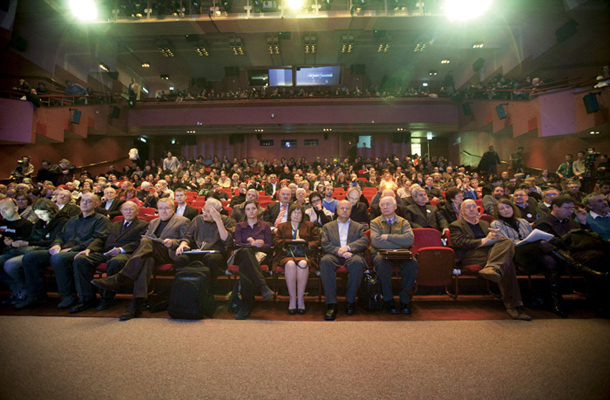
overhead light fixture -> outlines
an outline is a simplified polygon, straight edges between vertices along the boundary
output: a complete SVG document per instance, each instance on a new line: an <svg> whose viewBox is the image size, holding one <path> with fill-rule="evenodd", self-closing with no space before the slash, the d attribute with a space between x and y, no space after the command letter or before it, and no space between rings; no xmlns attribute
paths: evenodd
<svg viewBox="0 0 610 400"><path fill-rule="evenodd" d="M262 129L256 129L253 131L258 132L260 132L258 133L265 131Z"/></svg>
<svg viewBox="0 0 610 400"><path fill-rule="evenodd" d="M148 89L144 87L142 87L142 91L146 93L147 95L149 93Z"/></svg>
<svg viewBox="0 0 610 400"><path fill-rule="evenodd" d="M593 135L599 135L600 133L600 131L590 131L590 134Z"/></svg>
<svg viewBox="0 0 610 400"><path fill-rule="evenodd" d="M311 34L306 34L304 37L305 53L308 54L314 54L316 53L317 43L317 38L315 35Z"/></svg>
<svg viewBox="0 0 610 400"><path fill-rule="evenodd" d="M98 12L95 0L70 0L69 4L72 14L78 19L82 21L91 21L96 20L98 16Z"/></svg>
<svg viewBox="0 0 610 400"><path fill-rule="evenodd" d="M422 85L422 87L428 87L428 83L427 82L423 82Z"/></svg>
<svg viewBox="0 0 610 400"><path fill-rule="evenodd" d="M430 76L436 76L438 75L438 71L436 70L430 70L429 73Z"/></svg>
<svg viewBox="0 0 610 400"><path fill-rule="evenodd" d="M431 140L433 139L433 135L432 132L427 132L426 138L428 139L426 140Z"/></svg>
<svg viewBox="0 0 610 400"><path fill-rule="evenodd" d="M427 47L428 43L429 42L418 42L415 47L413 51L416 52L423 52L426 47Z"/></svg>
<svg viewBox="0 0 610 400"><path fill-rule="evenodd" d="M146 62L142 62L141 65L142 68L148 68L150 67L150 63Z"/></svg>
<svg viewBox="0 0 610 400"><path fill-rule="evenodd" d="M273 55L276 54L280 54L279 39L279 37L274 35L275 34L270 34L272 35L267 37L267 42L269 54Z"/></svg>
<svg viewBox="0 0 610 400"><path fill-rule="evenodd" d="M197 132L194 130L187 130L186 133L189 134L194 134Z"/></svg>
<svg viewBox="0 0 610 400"><path fill-rule="evenodd" d="M449 64L451 61L448 59L443 59L442 61L441 59L441 64Z"/></svg>
<svg viewBox="0 0 610 400"><path fill-rule="evenodd" d="M492 0L444 0L444 8L445 14L450 20L461 21L467 21L475 19L485 14L492 6Z"/></svg>
<svg viewBox="0 0 610 400"><path fill-rule="evenodd" d="M244 44L241 38L237 37L230 37L229 39L229 43L234 54L234 55L239 56L243 56L244 54Z"/></svg>
<svg viewBox="0 0 610 400"><path fill-rule="evenodd" d="M170 86L169 89L171 91L173 91L175 89L174 86Z"/></svg>
<svg viewBox="0 0 610 400"><path fill-rule="evenodd" d="M304 0L285 0L285 3L288 8L294 11L297 11L302 9L304 4Z"/></svg>
<svg viewBox="0 0 610 400"><path fill-rule="evenodd" d="M480 49L484 47L484 43L482 42L475 42L472 44L472 48L475 49Z"/></svg>
<svg viewBox="0 0 610 400"><path fill-rule="evenodd" d="M170 76L167 74L161 74L160 77L163 80L169 80Z"/></svg>
<svg viewBox="0 0 610 400"><path fill-rule="evenodd" d="M391 38L387 33L387 31L383 30L375 30L374 32L374 36L378 45L377 50L378 53L387 53L389 49L391 40Z"/></svg>
<svg viewBox="0 0 610 400"><path fill-rule="evenodd" d="M164 57L168 58L172 58L175 56L174 52L174 48L170 41L165 39L160 39L158 40L157 41L157 46L158 48L161 52Z"/></svg>
<svg viewBox="0 0 610 400"><path fill-rule="evenodd" d="M106 64L102 63L100 63L99 66L99 68L106 72L109 72L110 70L110 69Z"/></svg>
<svg viewBox="0 0 610 400"><path fill-rule="evenodd" d="M332 128L324 128L323 131L326 132L331 132L332 130Z"/></svg>
<svg viewBox="0 0 610 400"><path fill-rule="evenodd" d="M402 128L397 128L397 131L403 131L406 129Z"/></svg>
<svg viewBox="0 0 610 400"><path fill-rule="evenodd" d="M346 35L342 35L341 42L341 53L351 53L353 49L354 45L354 36L350 34L344 34Z"/></svg>

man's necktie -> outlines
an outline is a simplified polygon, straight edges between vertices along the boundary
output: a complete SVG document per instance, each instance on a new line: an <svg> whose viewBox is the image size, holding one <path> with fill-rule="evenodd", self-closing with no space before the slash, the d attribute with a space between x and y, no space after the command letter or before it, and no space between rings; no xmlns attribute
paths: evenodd
<svg viewBox="0 0 610 400"><path fill-rule="evenodd" d="M275 228L276 227L281 223L282 223L283 216L285 215L286 211L286 206L284 205L280 205L280 211L274 223Z"/></svg>
<svg viewBox="0 0 610 400"><path fill-rule="evenodd" d="M123 233L128 227L130 223L131 222L127 222L122 225L121 233Z"/></svg>

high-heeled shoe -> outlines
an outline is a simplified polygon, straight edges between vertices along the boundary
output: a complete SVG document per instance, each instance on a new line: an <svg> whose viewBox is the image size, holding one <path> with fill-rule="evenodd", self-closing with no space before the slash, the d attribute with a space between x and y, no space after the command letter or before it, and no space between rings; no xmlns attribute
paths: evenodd
<svg viewBox="0 0 610 400"><path fill-rule="evenodd" d="M304 315L306 313L306 309L304 308L298 308L297 311L300 315Z"/></svg>
<svg viewBox="0 0 610 400"><path fill-rule="evenodd" d="M291 315L295 315L297 311L297 309L288 309L288 314Z"/></svg>

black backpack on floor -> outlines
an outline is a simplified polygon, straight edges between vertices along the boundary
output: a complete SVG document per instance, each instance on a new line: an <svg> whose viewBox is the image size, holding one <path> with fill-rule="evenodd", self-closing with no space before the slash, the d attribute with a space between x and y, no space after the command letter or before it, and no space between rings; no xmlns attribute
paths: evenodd
<svg viewBox="0 0 610 400"><path fill-rule="evenodd" d="M378 311L383 309L384 305L382 295L381 284L374 271L369 270L365 270L363 274L363 281L360 287L358 298L359 305L366 310L371 311Z"/></svg>
<svg viewBox="0 0 610 400"><path fill-rule="evenodd" d="M200 271L194 268L185 268L177 272L175 276L169 301L168 312L171 318L180 319L203 319L204 315L210 314L210 284L206 275Z"/></svg>

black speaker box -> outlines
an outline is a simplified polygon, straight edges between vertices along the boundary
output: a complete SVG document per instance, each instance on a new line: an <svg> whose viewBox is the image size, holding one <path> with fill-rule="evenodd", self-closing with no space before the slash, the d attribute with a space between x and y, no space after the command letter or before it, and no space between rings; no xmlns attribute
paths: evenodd
<svg viewBox="0 0 610 400"><path fill-rule="evenodd" d="M463 106L463 111L464 115L472 115L472 109L470 103L464 103Z"/></svg>
<svg viewBox="0 0 610 400"><path fill-rule="evenodd" d="M483 68L485 61L485 59L484 58L480 58L474 62L473 65L473 71L476 72L477 72Z"/></svg>
<svg viewBox="0 0 610 400"><path fill-rule="evenodd" d="M596 112L600 110L600 108L596 93L590 93L583 97L583 99L586 110L588 114Z"/></svg>
<svg viewBox="0 0 610 400"><path fill-rule="evenodd" d="M80 123L81 113L79 110L74 109L73 111L72 109L72 115L71 122L75 124L79 124Z"/></svg>
<svg viewBox="0 0 610 400"><path fill-rule="evenodd" d="M116 106L113 106L112 111L112 118L119 118L120 116L120 108Z"/></svg>
<svg viewBox="0 0 610 400"><path fill-rule="evenodd" d="M496 111L499 119L501 120L506 118L507 116L503 105L500 105L496 106Z"/></svg>
<svg viewBox="0 0 610 400"><path fill-rule="evenodd" d="M563 42L573 36L577 31L578 23L571 19L555 31L556 38L558 42Z"/></svg>
<svg viewBox="0 0 610 400"><path fill-rule="evenodd" d="M401 132L394 132L392 136L392 142L395 143L403 143L404 139L404 134Z"/></svg>

